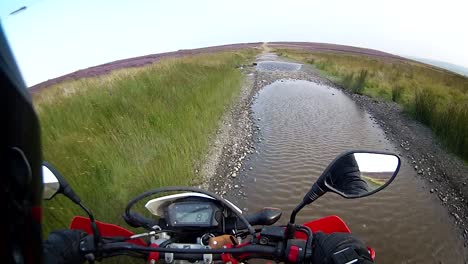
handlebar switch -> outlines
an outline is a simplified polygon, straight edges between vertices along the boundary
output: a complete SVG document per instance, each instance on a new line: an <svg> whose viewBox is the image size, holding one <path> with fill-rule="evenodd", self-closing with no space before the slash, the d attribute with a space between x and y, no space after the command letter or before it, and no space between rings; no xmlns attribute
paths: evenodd
<svg viewBox="0 0 468 264"><path fill-rule="evenodd" d="M260 234L260 241L274 242L283 241L285 238L285 229L284 227L276 226L264 226L261 231Z"/></svg>
<svg viewBox="0 0 468 264"><path fill-rule="evenodd" d="M79 248L80 252L84 254L91 253L96 251L96 248L94 244L94 236L90 235L87 236L80 240Z"/></svg>
<svg viewBox="0 0 468 264"><path fill-rule="evenodd" d="M85 257L85 259L89 261L90 263L95 261L96 257L94 254L96 252L96 248L94 242L94 236L90 235L87 236L80 240L79 249L81 255Z"/></svg>
<svg viewBox="0 0 468 264"><path fill-rule="evenodd" d="M306 242L305 240L297 239L289 239L287 243L285 254L286 258L287 259L289 263L303 263L305 259L305 254Z"/></svg>

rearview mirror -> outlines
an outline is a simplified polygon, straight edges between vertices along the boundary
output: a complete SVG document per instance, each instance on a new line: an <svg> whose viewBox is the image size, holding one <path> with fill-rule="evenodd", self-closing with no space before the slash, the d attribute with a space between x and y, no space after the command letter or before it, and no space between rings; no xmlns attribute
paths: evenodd
<svg viewBox="0 0 468 264"><path fill-rule="evenodd" d="M49 167L48 167L45 162L42 166L43 182L44 189L43 190L43 199L48 200L52 199L60 190L60 183L57 177Z"/></svg>
<svg viewBox="0 0 468 264"><path fill-rule="evenodd" d="M329 191L333 192L350 199L364 197L375 193L383 189L391 183L399 171L400 165L400 158L395 154L386 152L364 151L348 151L340 155L333 161L332 161L306 194L300 204L291 213L289 224L293 224L297 214L302 208L311 203ZM292 237L292 232L288 234Z"/></svg>
<svg viewBox="0 0 468 264"><path fill-rule="evenodd" d="M43 161L42 165L43 179L43 183L44 187L43 192L43 199L49 200L53 198L57 193L61 193L70 199L75 203L80 205L81 201L79 197L75 193L71 187L61 174L55 169L52 165L45 161Z"/></svg>
<svg viewBox="0 0 468 264"><path fill-rule="evenodd" d="M377 192L381 190L391 183L399 170L400 164L400 160L398 156L388 153L367 152L362 151L344 153L336 159L330 165L321 177L324 177L324 186L330 191L338 194L346 198L357 198L367 196Z"/></svg>

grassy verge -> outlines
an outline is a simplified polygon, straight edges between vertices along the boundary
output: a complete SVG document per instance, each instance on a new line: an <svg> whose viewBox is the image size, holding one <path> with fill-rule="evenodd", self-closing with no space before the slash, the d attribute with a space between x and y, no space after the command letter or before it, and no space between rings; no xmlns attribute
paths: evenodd
<svg viewBox="0 0 468 264"><path fill-rule="evenodd" d="M367 95L371 97L394 101L402 105L408 113L412 114L416 119L429 126L451 151L468 161L468 78L460 75L437 69L415 62L393 60L395 59L369 57L364 55L359 55L340 53L322 53L291 49L279 49L275 51L280 55L311 64L321 71L334 81L355 93Z"/></svg>
<svg viewBox="0 0 468 264"><path fill-rule="evenodd" d="M33 100L41 121L44 159L50 161L63 174L83 200L95 213L99 220L122 224L121 216L129 199L148 189L171 185L191 185L197 180L194 170L203 160L209 138L214 132L226 107L236 98L241 87L242 75L236 66L252 59L256 53L252 50L235 51L192 56L176 59L168 59L144 68L121 70L102 77L66 82L46 89L34 96ZM44 202L45 234L53 229L67 227L73 215L84 213L61 195L53 200Z"/></svg>

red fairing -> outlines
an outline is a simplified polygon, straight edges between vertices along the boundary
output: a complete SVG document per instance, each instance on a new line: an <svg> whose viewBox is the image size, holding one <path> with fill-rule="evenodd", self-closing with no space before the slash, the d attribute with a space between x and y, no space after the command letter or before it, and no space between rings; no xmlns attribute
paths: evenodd
<svg viewBox="0 0 468 264"><path fill-rule="evenodd" d="M117 225L105 223L104 222L96 221L97 226L100 232L101 236L111 237L116 236L128 237L134 235L134 233L124 228ZM90 219L85 217L79 216L75 216L71 222L70 229L81 230L85 231L89 234L93 234L90 223ZM141 239L134 239L132 240L128 240L127 242L133 243L137 245L144 246L148 245Z"/></svg>
<svg viewBox="0 0 468 264"><path fill-rule="evenodd" d="M337 232L351 233L350 229L349 228L343 220L339 217L335 215L331 215L333 216L329 216L305 223L304 225L310 228L312 231L314 233L319 231L324 233L329 234ZM307 238L305 234L301 232L296 232L294 237L301 239L305 239Z"/></svg>
<svg viewBox="0 0 468 264"><path fill-rule="evenodd" d="M351 231L344 221L339 217L335 215L331 215L333 216L329 216L305 223L304 225L310 228L312 231L314 233L319 231L324 233L329 234L337 232L347 233L351 233ZM301 239L307 239L307 237L304 233L300 232L296 232L294 237ZM375 252L372 248L368 247L369 254L374 261L375 258Z"/></svg>

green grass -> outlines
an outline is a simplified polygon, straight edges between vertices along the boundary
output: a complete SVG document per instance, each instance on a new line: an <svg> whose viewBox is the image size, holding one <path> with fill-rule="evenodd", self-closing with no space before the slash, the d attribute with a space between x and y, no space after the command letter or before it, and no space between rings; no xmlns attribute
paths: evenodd
<svg viewBox="0 0 468 264"><path fill-rule="evenodd" d="M191 185L199 181L194 172L195 168L201 164L207 149L209 139L213 135L226 108L238 96L243 76L236 66L254 58L255 50L243 50L185 57L177 59L167 59L150 66L117 71L105 76L66 82L48 88L32 97L41 121L44 158L57 168L100 220L123 225L121 216L128 201L145 190L170 185ZM72 217L83 212L61 195L44 203L44 232L68 226Z"/></svg>
<svg viewBox="0 0 468 264"><path fill-rule="evenodd" d="M367 184L371 187L370 190L374 190L379 188L387 182L387 180L383 179L376 179L368 176L362 175L361 174L361 178L363 178Z"/></svg>
<svg viewBox="0 0 468 264"><path fill-rule="evenodd" d="M342 86L351 91L354 93L361 94L363 93L367 81L368 71L366 70L360 70L358 74L355 77L355 73L353 73L345 74L340 82Z"/></svg>
<svg viewBox="0 0 468 264"><path fill-rule="evenodd" d="M391 95L392 93L392 101L397 102L401 101L402 96L404 92L404 87L400 85L397 84L392 87Z"/></svg>
<svg viewBox="0 0 468 264"><path fill-rule="evenodd" d="M416 119L430 127L440 139L444 142L448 149L458 155L467 162L468 158L468 78L463 76L415 62L365 56L346 53L333 53L313 52L297 49L278 49L276 53L286 57L313 65L332 80L353 92L384 100L394 101L402 105L406 111Z"/></svg>

